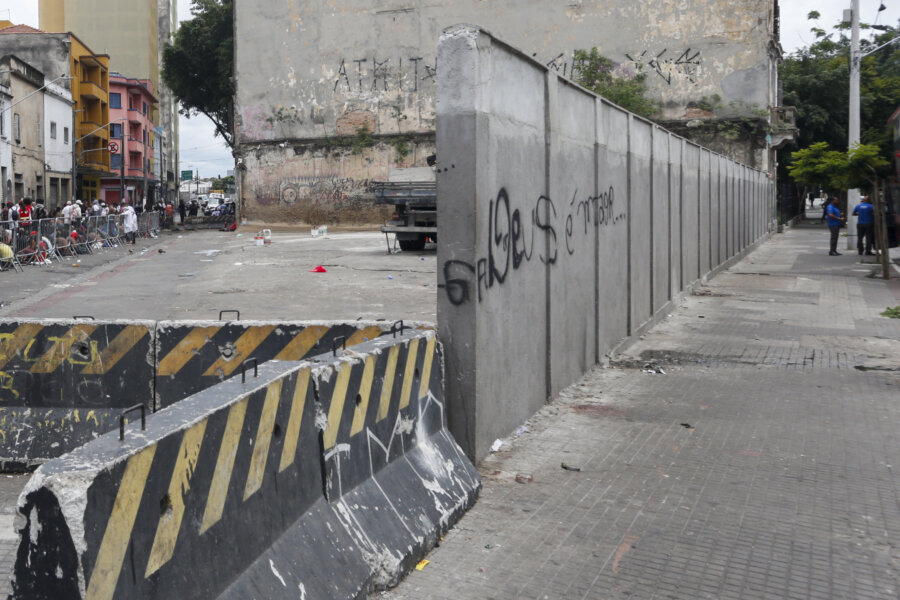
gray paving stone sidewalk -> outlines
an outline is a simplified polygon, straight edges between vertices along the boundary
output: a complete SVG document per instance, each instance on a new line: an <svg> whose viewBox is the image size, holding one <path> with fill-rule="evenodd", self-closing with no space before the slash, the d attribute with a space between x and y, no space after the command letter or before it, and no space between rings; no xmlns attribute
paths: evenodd
<svg viewBox="0 0 900 600"><path fill-rule="evenodd" d="M776 237L704 286L607 369L596 369L537 415L478 466L486 482L481 499L428 557L430 563L391 591L374 593L372 598L413 599L421 598L760 599L896 599L900 591L900 320L878 316L886 307L900 305L900 282L866 278L871 269L854 254L828 258L824 231L795 230ZM516 483L518 473L533 475L533 483ZM581 471L562 470L562 462Z"/></svg>

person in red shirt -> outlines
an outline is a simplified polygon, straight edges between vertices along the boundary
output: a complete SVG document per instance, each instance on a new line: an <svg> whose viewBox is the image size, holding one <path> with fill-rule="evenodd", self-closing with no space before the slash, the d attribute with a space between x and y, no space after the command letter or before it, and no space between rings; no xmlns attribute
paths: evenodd
<svg viewBox="0 0 900 600"><path fill-rule="evenodd" d="M19 216L19 220L20 224L24 224L29 223L32 219L32 203L30 198L22 198L20 201Z"/></svg>

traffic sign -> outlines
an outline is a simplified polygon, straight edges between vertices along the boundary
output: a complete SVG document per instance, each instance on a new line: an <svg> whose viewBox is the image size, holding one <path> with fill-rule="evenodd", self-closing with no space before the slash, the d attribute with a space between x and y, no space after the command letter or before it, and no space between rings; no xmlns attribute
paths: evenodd
<svg viewBox="0 0 900 600"><path fill-rule="evenodd" d="M114 141L109 141L108 145L108 149L110 153L115 154L119 152L119 146L118 142Z"/></svg>
<svg viewBox="0 0 900 600"><path fill-rule="evenodd" d="M181 173L181 177L182 181L189 181L193 179L193 171L191 170L182 170Z"/></svg>

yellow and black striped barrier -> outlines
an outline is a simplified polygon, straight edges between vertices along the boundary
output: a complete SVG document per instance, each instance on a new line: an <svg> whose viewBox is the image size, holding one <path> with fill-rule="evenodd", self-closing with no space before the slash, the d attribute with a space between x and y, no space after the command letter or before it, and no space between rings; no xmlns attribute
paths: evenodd
<svg viewBox="0 0 900 600"><path fill-rule="evenodd" d="M433 332L402 332L298 363L270 362L255 368L245 364L243 373L149 417L146 430L137 435L137 424L128 425L122 442L115 431L39 468L19 504L22 524L11 598L58 597L103 600L118 598L358 598L378 579L395 577L414 564L475 499L481 484L478 475L443 425L442 360Z"/></svg>
<svg viewBox="0 0 900 600"><path fill-rule="evenodd" d="M157 326L157 351L156 392L159 409L231 377L245 359L254 358L261 363L271 360L296 361L332 350L336 342L351 346L380 336L392 326L388 323L329 323L313 324L298 322L209 321L205 322L159 322Z"/></svg>
<svg viewBox="0 0 900 600"><path fill-rule="evenodd" d="M154 351L154 322L96 321L88 319L65 320L0 320L0 465L6 470L26 468L81 445L112 428L118 410L139 402L151 405L153 399Z"/></svg>

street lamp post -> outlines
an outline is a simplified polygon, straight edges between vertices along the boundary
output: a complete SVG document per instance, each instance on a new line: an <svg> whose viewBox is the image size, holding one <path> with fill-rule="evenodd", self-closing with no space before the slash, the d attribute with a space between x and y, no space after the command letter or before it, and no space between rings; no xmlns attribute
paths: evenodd
<svg viewBox="0 0 900 600"><path fill-rule="evenodd" d="M861 60L860 51L859 16L859 0L851 0L851 34L850 67L849 109L848 130L848 151L860 143L860 64ZM850 189L847 194L847 249L852 250L856 248L857 242L856 227L857 217L853 215L853 211L859 203L860 195L859 189Z"/></svg>

